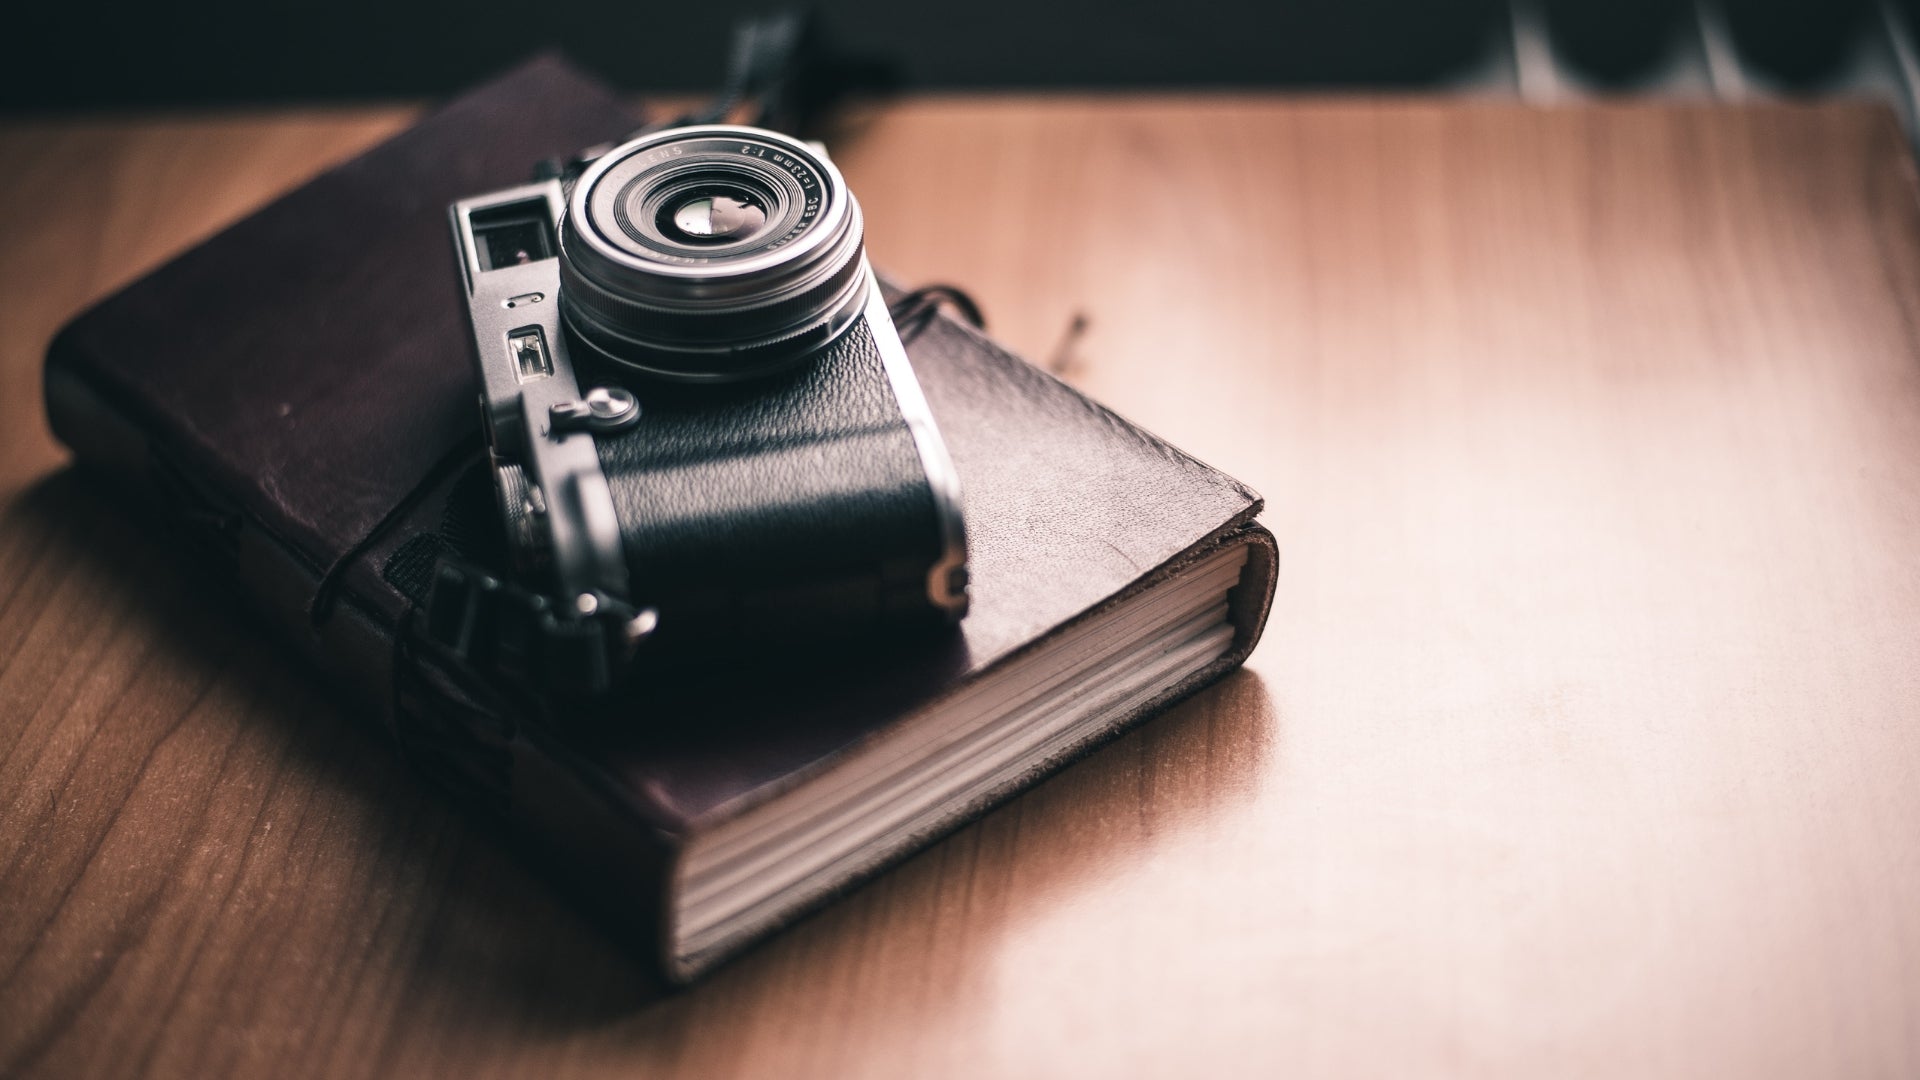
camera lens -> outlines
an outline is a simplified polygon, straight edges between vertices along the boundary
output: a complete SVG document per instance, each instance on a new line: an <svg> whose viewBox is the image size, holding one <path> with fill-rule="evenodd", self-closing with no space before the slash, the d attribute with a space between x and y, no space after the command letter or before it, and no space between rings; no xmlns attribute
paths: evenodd
<svg viewBox="0 0 1920 1080"><path fill-rule="evenodd" d="M669 130L622 145L600 158L576 183L560 231L561 311L575 337L604 358L651 375L690 380L737 380L777 369L812 354L854 323L868 289L859 207L825 156L786 136L744 127L708 126Z"/></svg>
<svg viewBox="0 0 1920 1080"><path fill-rule="evenodd" d="M658 223L663 233L688 244L716 244L749 240L766 225L766 211L756 203L754 195L734 190L694 190L666 206Z"/></svg>

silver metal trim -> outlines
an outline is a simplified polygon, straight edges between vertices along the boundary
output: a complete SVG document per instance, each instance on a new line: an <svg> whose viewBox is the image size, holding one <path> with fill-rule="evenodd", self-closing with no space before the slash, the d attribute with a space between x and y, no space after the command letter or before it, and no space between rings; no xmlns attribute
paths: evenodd
<svg viewBox="0 0 1920 1080"><path fill-rule="evenodd" d="M927 592L930 601L956 620L965 615L970 600L964 579L955 572L966 566L968 556L960 481L892 319L877 279L863 254L862 274L867 278L869 289L865 315L899 407L913 438L934 499L936 520L944 541L941 556L928 571Z"/></svg>
<svg viewBox="0 0 1920 1080"><path fill-rule="evenodd" d="M494 207L544 200L556 230L565 206L557 180L509 188L454 203L450 213L467 299L482 385L482 405L496 459L522 466L533 489L543 495L552 569L562 596L576 598L598 592L627 600L628 579L616 511L591 432L556 430L550 419L553 406L578 402L583 397L560 325L559 305L549 300L558 293L558 262L553 258L483 271L472 229L472 214ZM524 374L509 345L509 335L538 327L549 354L551 374Z"/></svg>

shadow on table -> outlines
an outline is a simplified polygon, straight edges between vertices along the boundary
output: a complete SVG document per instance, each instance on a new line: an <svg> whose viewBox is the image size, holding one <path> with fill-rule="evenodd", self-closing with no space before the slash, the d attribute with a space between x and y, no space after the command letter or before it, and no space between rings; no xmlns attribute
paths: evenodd
<svg viewBox="0 0 1920 1080"><path fill-rule="evenodd" d="M170 663L206 670L210 679L238 683L249 725L278 725L286 765L345 826L325 832L312 861L332 875L307 893L332 893L337 910L314 915L310 908L206 911L213 936L247 930L280 936L272 955L358 948L354 976L378 981L391 1027L458 1040L600 1026L623 1018L671 1041L684 1041L687 1012L733 998L743 1009L775 993L801 993L823 969L883 983L936 963L947 968L939 996L963 992L976 957L1011 923L1047 907L1100 871L1123 867L1164 838L1249 797L1269 756L1276 718L1259 677L1242 670L758 947L685 993L671 994L510 856L499 830L478 826L421 787L370 725L347 721L365 708L344 702L283 650L252 632L260 622L225 585L186 563L171 543L148 540L118 490L72 468L41 481L3 510L0 535L51 554L35 559L33 570L81 575L107 616L125 621ZM960 861L971 882L965 893L991 899L954 908L952 874ZM353 924L372 892L390 896L376 927ZM9 618L30 617L0 604L0 640ZM247 996L247 986L222 985L209 991ZM946 941L931 955L922 947L929 937ZM286 869L265 864L255 872L272 876ZM264 977L245 968L228 979ZM642 1008L666 996L668 1008Z"/></svg>

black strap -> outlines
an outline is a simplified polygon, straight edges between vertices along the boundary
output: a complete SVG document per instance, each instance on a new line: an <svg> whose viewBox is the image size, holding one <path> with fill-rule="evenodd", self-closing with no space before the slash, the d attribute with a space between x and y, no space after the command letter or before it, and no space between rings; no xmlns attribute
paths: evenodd
<svg viewBox="0 0 1920 1080"><path fill-rule="evenodd" d="M961 319L977 329L985 330L985 318L980 308L970 295L956 287L943 284L931 284L922 286L904 294L890 305L889 310L903 343L911 342L931 321L944 305L953 309Z"/></svg>
<svg viewBox="0 0 1920 1080"><path fill-rule="evenodd" d="M726 73L721 89L707 105L659 127L672 127L724 123L744 104L756 100L760 102L754 122L758 124L767 117L767 98L778 98L805 69L804 46L818 41L810 32L810 20L800 12L787 11L740 19L733 30Z"/></svg>
<svg viewBox="0 0 1920 1080"><path fill-rule="evenodd" d="M700 109L648 122L620 142L669 128L716 123L739 122L804 137L842 97L856 90L871 92L887 89L898 83L897 70L891 65L842 55L830 46L811 12L789 10L742 18L734 24L725 76L713 97ZM549 159L535 167L535 180L560 179L569 184L594 161L618 144L610 142L588 147L568 159Z"/></svg>
<svg viewBox="0 0 1920 1080"><path fill-rule="evenodd" d="M441 557L417 632L476 671L492 672L545 698L569 699L598 697L613 688L651 627L651 615L605 594L592 594L596 608L589 614L556 611L551 598L502 580L454 555Z"/></svg>

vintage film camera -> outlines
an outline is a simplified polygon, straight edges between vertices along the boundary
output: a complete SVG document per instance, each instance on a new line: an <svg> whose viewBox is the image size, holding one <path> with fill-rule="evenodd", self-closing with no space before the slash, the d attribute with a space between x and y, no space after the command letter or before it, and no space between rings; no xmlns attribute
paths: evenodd
<svg viewBox="0 0 1920 1080"><path fill-rule="evenodd" d="M764 129L706 124L651 133L602 153L569 187L554 179L460 200L450 212L474 337L489 455L518 582L497 586L522 597L516 605L463 605L464 617L496 620L501 655L551 688L597 691L616 683L635 655L753 641L801 644L858 633L952 624L967 610L966 545L957 478L864 252L861 209L832 163L817 148Z"/></svg>

